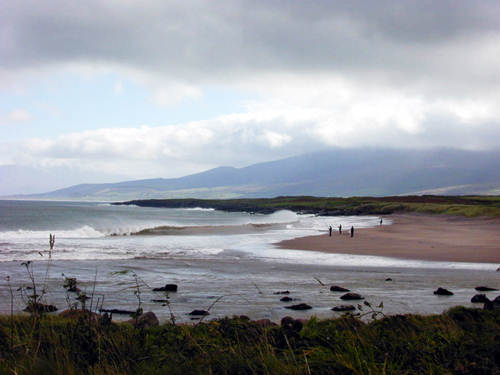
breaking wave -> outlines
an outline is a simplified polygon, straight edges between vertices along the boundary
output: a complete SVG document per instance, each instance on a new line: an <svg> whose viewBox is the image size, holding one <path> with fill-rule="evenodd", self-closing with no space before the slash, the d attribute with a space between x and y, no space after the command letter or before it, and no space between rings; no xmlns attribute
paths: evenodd
<svg viewBox="0 0 500 375"><path fill-rule="evenodd" d="M285 228L285 224L277 223L274 224L268 223L259 224L251 223L250 224L232 225L197 226L160 226L152 228L147 228L131 234L132 235L213 235L217 234L221 235L228 234L243 234L259 232L275 229L281 229Z"/></svg>
<svg viewBox="0 0 500 375"><path fill-rule="evenodd" d="M141 222L116 219L116 222L99 220L95 223L83 225L74 229L62 229L42 230L20 229L0 232L0 239L5 240L38 239L48 238L50 234L54 234L59 238L96 238L112 236L145 235L186 235L241 234L261 232L276 229L284 229L288 225L293 225L299 222L299 218L295 213L288 211L281 211L268 215L256 215L249 217L237 219L234 224L218 223L212 224L205 221L193 222L188 224L167 220L157 220ZM187 210L196 211L215 211L212 209L195 208Z"/></svg>

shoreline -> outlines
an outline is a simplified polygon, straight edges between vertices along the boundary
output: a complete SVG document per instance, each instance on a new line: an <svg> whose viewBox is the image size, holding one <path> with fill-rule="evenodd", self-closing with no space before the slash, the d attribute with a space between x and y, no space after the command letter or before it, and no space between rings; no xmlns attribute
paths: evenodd
<svg viewBox="0 0 500 375"><path fill-rule="evenodd" d="M354 237L350 238L349 229L345 227L341 236L335 227L331 237L327 234L301 237L273 244L281 249L315 251L331 253L377 256L416 260L500 264L500 218L470 218L453 216L418 214L392 214L384 217L391 218L392 224L369 228L355 229Z"/></svg>

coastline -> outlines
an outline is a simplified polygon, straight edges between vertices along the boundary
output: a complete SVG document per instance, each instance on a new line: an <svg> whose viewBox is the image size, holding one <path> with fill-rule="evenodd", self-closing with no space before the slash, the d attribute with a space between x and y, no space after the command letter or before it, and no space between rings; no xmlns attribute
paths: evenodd
<svg viewBox="0 0 500 375"><path fill-rule="evenodd" d="M500 218L470 218L455 216L416 214L394 214L386 217L392 219L392 224L370 228L356 229L352 239L348 232L349 228L345 228L341 236L335 227L331 238L328 234L303 237L279 242L275 244L279 249L304 250L332 253L379 256L417 260L480 263L493 263L500 264Z"/></svg>

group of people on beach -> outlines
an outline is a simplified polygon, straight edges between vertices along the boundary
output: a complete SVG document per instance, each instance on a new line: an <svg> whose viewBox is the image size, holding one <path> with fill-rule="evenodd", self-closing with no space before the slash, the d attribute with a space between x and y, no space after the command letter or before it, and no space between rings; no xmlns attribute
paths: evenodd
<svg viewBox="0 0 500 375"><path fill-rule="evenodd" d="M354 226L351 226L350 233L350 237L354 237ZM341 223L338 227L339 233L340 236L342 233L342 226ZM333 229L331 225L329 227L329 235L331 238ZM383 223L383 219L381 217L379 224L380 225L384 224Z"/></svg>
<svg viewBox="0 0 500 375"><path fill-rule="evenodd" d="M354 237L354 226L351 226L350 233L350 237ZM329 227L329 235L331 238L333 229L331 225ZM340 224L338 228L340 236L342 233L342 225Z"/></svg>

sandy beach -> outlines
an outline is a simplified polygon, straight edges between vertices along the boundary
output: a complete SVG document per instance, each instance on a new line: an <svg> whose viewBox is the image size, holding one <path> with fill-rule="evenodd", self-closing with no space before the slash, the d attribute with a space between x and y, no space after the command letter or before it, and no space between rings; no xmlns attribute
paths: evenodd
<svg viewBox="0 0 500 375"><path fill-rule="evenodd" d="M435 261L487 263L500 263L500 218L475 218L453 217L441 215L397 214L388 216L392 221L393 225L384 225L373 228L355 230L354 237L350 237L349 228L345 228L340 236L337 228L335 227L331 238L328 234L317 236L310 236L279 242L276 246L286 249L319 251L333 253L368 255Z"/></svg>

